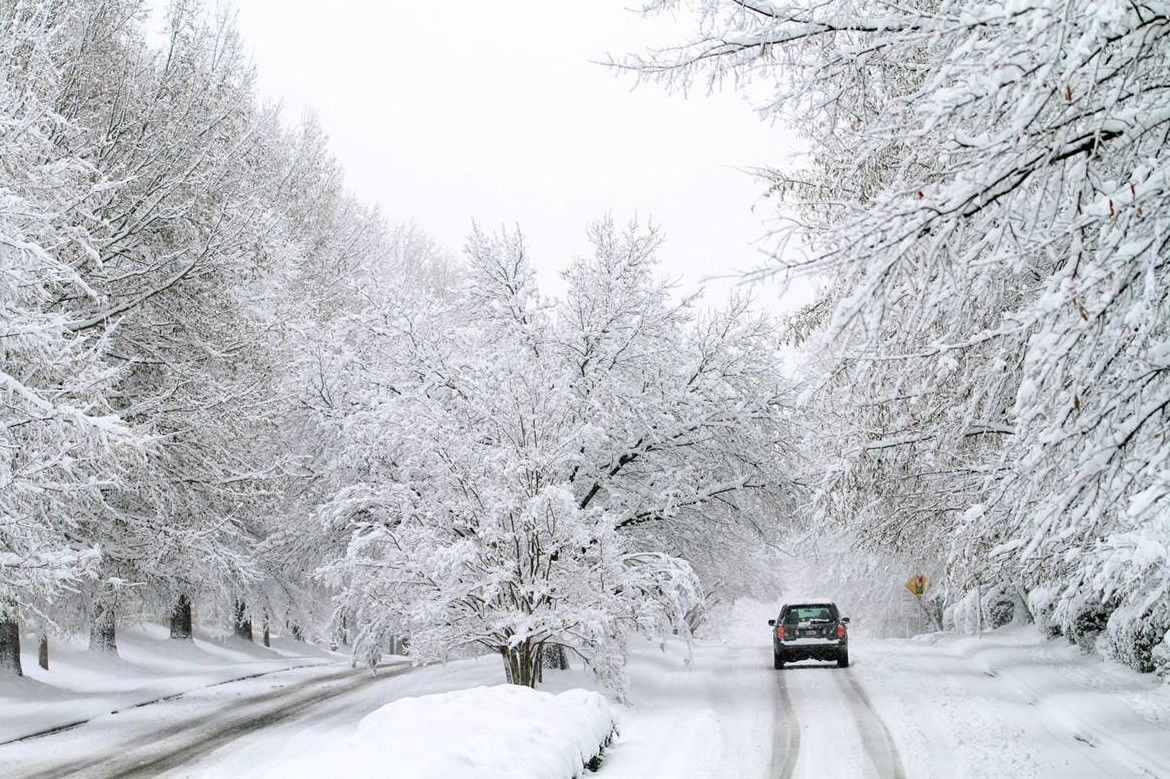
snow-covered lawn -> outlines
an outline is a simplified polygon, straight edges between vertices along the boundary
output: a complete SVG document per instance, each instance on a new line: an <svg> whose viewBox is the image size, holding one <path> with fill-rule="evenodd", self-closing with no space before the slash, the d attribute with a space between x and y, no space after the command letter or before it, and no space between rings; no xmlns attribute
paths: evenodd
<svg viewBox="0 0 1170 779"><path fill-rule="evenodd" d="M168 640L166 627L149 624L119 629L117 657L87 652L85 638L51 639L49 671L38 667L36 637L26 636L22 644L23 677L0 680L0 743L162 698L225 681L302 666L342 661L344 656L307 643L275 639L271 648L229 637L220 640L201 636L190 642Z"/></svg>

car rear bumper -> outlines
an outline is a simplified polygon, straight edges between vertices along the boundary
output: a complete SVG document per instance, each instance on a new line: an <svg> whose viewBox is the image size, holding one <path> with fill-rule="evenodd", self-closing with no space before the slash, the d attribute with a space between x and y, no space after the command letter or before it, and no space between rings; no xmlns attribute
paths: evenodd
<svg viewBox="0 0 1170 779"><path fill-rule="evenodd" d="M774 653L776 658L784 662L795 662L808 659L827 661L837 660L847 652L848 643L845 639L840 641L824 641L816 643L774 642Z"/></svg>

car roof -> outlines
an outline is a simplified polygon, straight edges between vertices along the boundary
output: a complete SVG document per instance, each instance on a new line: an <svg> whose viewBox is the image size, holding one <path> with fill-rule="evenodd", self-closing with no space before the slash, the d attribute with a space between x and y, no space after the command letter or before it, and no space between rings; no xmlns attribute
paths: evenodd
<svg viewBox="0 0 1170 779"><path fill-rule="evenodd" d="M781 607L782 609L794 606L831 606L836 607L835 601L827 598L809 598L805 599L791 599L784 602Z"/></svg>

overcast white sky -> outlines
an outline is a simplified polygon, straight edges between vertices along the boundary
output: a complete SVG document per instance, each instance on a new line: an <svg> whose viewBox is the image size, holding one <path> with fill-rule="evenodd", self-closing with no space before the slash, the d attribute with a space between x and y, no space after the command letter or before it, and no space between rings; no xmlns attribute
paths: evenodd
<svg viewBox="0 0 1170 779"><path fill-rule="evenodd" d="M661 224L668 241L662 255L664 271L690 288L706 277L759 266L769 206L759 199L761 188L741 169L783 161L794 144L790 132L761 123L744 99L734 94L681 96L649 83L634 89L632 78L593 62L676 39L691 21L651 20L626 9L634 0L593 0L571 3L548 0L336 0L330 3L295 0L234 0L243 36L254 57L262 96L282 100L289 120L311 107L320 119L356 193L379 204L392 220L413 220L457 253L473 219L488 227L520 224L548 292L557 291L558 273L574 255L587 251L583 225L610 210L619 221L637 214Z"/></svg>

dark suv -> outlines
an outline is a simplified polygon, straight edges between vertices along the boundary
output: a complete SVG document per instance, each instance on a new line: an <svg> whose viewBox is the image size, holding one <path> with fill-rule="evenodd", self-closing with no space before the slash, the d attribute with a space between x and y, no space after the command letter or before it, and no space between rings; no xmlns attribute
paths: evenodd
<svg viewBox="0 0 1170 779"><path fill-rule="evenodd" d="M767 622L773 628L774 668L781 669L786 663L810 659L825 661L835 661L840 668L848 667L849 663L847 626L850 618L841 616L835 604L821 601L784 604L778 619Z"/></svg>

